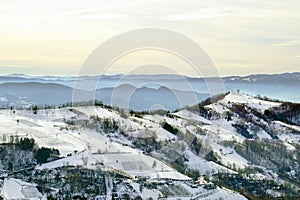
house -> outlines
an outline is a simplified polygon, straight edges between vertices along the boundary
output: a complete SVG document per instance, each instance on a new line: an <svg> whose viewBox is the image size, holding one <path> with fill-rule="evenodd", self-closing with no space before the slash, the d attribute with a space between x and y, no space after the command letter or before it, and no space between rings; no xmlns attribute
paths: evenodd
<svg viewBox="0 0 300 200"><path fill-rule="evenodd" d="M8 200L33 200L40 200L42 199L42 195L37 189L35 184L28 183L18 179L10 178L8 178L4 180L3 187L1 188L1 192L0 194L3 199Z"/></svg>

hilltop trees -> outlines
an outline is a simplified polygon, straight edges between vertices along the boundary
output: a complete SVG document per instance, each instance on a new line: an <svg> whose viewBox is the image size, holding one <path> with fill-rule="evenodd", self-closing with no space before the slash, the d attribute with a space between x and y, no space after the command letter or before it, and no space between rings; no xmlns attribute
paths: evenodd
<svg viewBox="0 0 300 200"><path fill-rule="evenodd" d="M32 107L33 113L33 114L37 114L38 107L39 106L35 105Z"/></svg>

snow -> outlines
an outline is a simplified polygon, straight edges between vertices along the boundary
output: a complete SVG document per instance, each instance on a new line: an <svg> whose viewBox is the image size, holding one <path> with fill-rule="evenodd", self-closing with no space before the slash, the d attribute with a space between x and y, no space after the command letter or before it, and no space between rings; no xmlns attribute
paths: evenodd
<svg viewBox="0 0 300 200"><path fill-rule="evenodd" d="M173 183L176 185L180 185L183 188L190 193L190 195L183 197L167 197L166 199L170 200L185 199L183 200L196 199L215 200L221 199L230 200L245 200L247 199L243 196L233 191L223 188L218 187L215 189L204 189L203 187L191 188L190 186L183 182L177 182Z"/></svg>
<svg viewBox="0 0 300 200"><path fill-rule="evenodd" d="M183 110L179 111L175 113L172 114L174 115L185 119L197 121L205 124L211 124L211 122L203 117L200 116L194 113L187 110Z"/></svg>
<svg viewBox="0 0 300 200"><path fill-rule="evenodd" d="M116 121L120 122L120 126L125 128L126 129L133 130L142 129L143 127L139 124L128 118L121 117L120 114L115 111L99 107L90 106L87 106L83 107L78 107L75 109L89 116L96 115L101 118L110 118L115 120Z"/></svg>
<svg viewBox="0 0 300 200"><path fill-rule="evenodd" d="M231 150L233 151L225 155L223 154L221 154L221 158L222 160L225 164L227 166L232 165L230 166L235 166L237 168L245 168L243 167L248 166L248 161L244 158L238 154L233 150Z"/></svg>
<svg viewBox="0 0 300 200"><path fill-rule="evenodd" d="M74 133L66 131L59 130L57 126L61 125L63 123L55 121L53 116L48 117L42 113L35 115L30 112L32 111L17 111L16 114L12 114L11 111L6 110L0 112L0 127L1 125L0 133L2 142L9 142L11 136L34 138L38 145L51 148L55 148L59 150L62 156L65 156L75 150L79 151L83 151L86 147L78 138L74 136ZM55 115L62 116L65 110L55 110ZM6 141L3 141L5 135ZM67 117L72 117L70 116L64 116Z"/></svg>
<svg viewBox="0 0 300 200"><path fill-rule="evenodd" d="M159 192L155 190L151 190L146 188L143 188L142 192L138 191L140 190L139 187L140 185L138 183L132 182L131 184L132 186L138 193L142 198L142 199L146 199L150 198L157 199L159 198Z"/></svg>
<svg viewBox="0 0 300 200"><path fill-rule="evenodd" d="M242 143L245 138L236 132L236 130L232 125L233 122L232 121L228 121L224 119L220 118L222 119L211 121L211 125L205 125L201 127L206 130L212 135L221 139L222 140L227 140L231 141L234 140L240 143Z"/></svg>
<svg viewBox="0 0 300 200"><path fill-rule="evenodd" d="M234 92L230 92L224 99L219 102L222 102L224 104L228 104L229 102L234 103L238 103L245 104L253 108L255 108L261 111L263 111L272 107L276 107L281 105L281 103L274 102L262 100L258 99L247 94L240 93Z"/></svg>
<svg viewBox="0 0 300 200"><path fill-rule="evenodd" d="M231 103L237 103L244 104L252 108L254 108L262 112L263 112L267 109L271 108L272 107L276 107L281 105L281 103L273 102L259 99L251 96L247 94L240 93L234 92L230 92L229 94L225 96L225 98L215 103L208 105L207 107L212 109L219 113L223 114L224 112L228 111L228 108L226 107L230 106Z"/></svg>
<svg viewBox="0 0 300 200"><path fill-rule="evenodd" d="M280 134L278 136L279 139L285 144L288 149L293 151L293 150L297 149L291 144L299 144L300 140L300 135L298 134L294 134L289 132L288 129L292 129L300 132L300 127L295 125L290 125L280 121L275 121L274 126L277 130L280 130Z"/></svg>
<svg viewBox="0 0 300 200"><path fill-rule="evenodd" d="M190 180L190 178L176 171L158 159L144 154L139 150L131 147L133 141L118 133L110 133L106 134L97 132L88 128L67 126L65 121L75 119L89 119L91 115L96 115L101 118L106 118L113 119L119 123L122 130L131 137L136 137L143 138L154 133L157 141L173 141L185 143L175 135L167 131L161 127L162 122L166 122L179 129L183 134L188 132L202 140L203 144L201 151L204 155L205 151L212 150L216 152L221 161L223 166L206 160L202 157L196 155L187 148L184 153L188 160L186 163L189 168L199 170L200 174L223 172L236 173L236 172L225 167L224 166L234 166L237 168L243 168L249 165L247 160L235 152L234 148L224 147L222 141L233 141L241 143L246 139L236 132L232 124L237 122L238 119L234 115L232 121L228 121L222 117L220 119L208 120L188 110L183 110L173 113L174 118L158 115L145 115L141 118L127 115L125 117L116 111L99 107L86 106L82 107L54 109L46 110L39 110L37 114L33 114L32 111L24 110L17 110L15 113L10 110L0 110L0 142L9 142L10 136L14 136L34 138L38 146L41 146L58 149L64 158L37 166L37 170L58 168L64 166L81 166L93 169L98 168L122 174L132 178L141 176L151 180L164 179L169 179L181 181L186 180ZM242 103L261 111L281 104L260 100L245 94L231 92L222 100L208 106L221 114L229 110L230 103ZM300 131L300 127L286 124L282 122L276 121L273 126L282 132L279 137L291 151L295 148L292 144L300 141L300 135L285 133L288 128ZM205 197L204 193L200 198L207 199L217 199L221 197L225 199L246 199L241 196L223 188L218 188ZM145 189L139 194L143 197L157 197L157 191ZM260 129L256 134L261 139L267 138L271 139L270 135ZM199 129L204 130L202 135L197 133ZM134 188L138 188L138 183L132 183ZM13 184L7 181L6 185Z"/></svg>
<svg viewBox="0 0 300 200"><path fill-rule="evenodd" d="M87 106L72 108L41 110L36 114L28 110L0 110L0 142L8 143L11 136L34 138L39 147L57 148L63 158L37 166L36 170L51 169L67 166L80 166L91 169L99 168L105 171L111 171L124 175L129 178L144 177L152 181L164 179L171 179L176 184L180 184L194 196L203 199L246 199L232 191L222 188L207 190L201 187L191 188L184 180L192 180L155 157L160 152L153 152L152 157L132 147L132 140L117 132L113 133L100 133L87 128L67 125L65 122L73 119L88 120L95 115L101 118L113 119L118 122L122 131L132 137L144 138L155 133L157 141L170 141L184 146L188 143L180 139L181 135L176 136L162 128L161 124L166 122L175 127L184 134L190 133L202 141L201 156L196 155L187 147L184 151L184 155L188 160L185 164L191 169L197 169L201 175L212 174L219 172L236 173L229 167L242 168L249 166L248 161L237 153L233 148L224 146L222 141L234 141L241 144L246 138L237 133L232 125L239 120L235 114L230 122L224 119L224 112L229 111L232 103L240 103L256 109L261 112L272 107L280 106L280 103L264 101L242 93L231 92L222 100L207 106L222 115L219 119L209 120L185 109L172 113L173 117L157 115L144 115L137 117L126 114L121 114L116 111L99 107ZM34 185L15 179L5 179L1 194L9 198L28 198L35 195L41 199L41 194L37 192ZM299 143L300 135L290 133L292 129L300 132L300 127L277 121L270 124L261 120L261 122L279 131L279 139L283 141L289 150L295 150L294 143ZM130 182L132 186L143 199L150 198L158 199L159 191L144 188L141 193L138 183ZM222 165L206 160L204 157L212 149L218 156ZM255 132L259 139L271 139L270 135L265 131L261 129ZM263 174L255 174L256 178L266 179ZM170 197L167 199L178 199L178 197ZM190 197L185 197L181 199L190 199ZM258 116L255 120L259 120Z"/></svg>
<svg viewBox="0 0 300 200"><path fill-rule="evenodd" d="M225 103L221 101L219 101L217 102L206 106L206 108L209 108L213 110L218 113L222 114L226 112L227 111L229 111L229 109L227 108Z"/></svg>
<svg viewBox="0 0 300 200"><path fill-rule="evenodd" d="M275 121L275 123L279 124L286 127L296 130L296 131L300 132L300 127L295 125L290 125L280 121Z"/></svg>
<svg viewBox="0 0 300 200"><path fill-rule="evenodd" d="M205 159L198 156L192 153L192 152L188 150L184 152L189 161L185 163L192 169L197 169L201 175L204 175L209 172L210 174L214 174L218 172L222 172L235 173L235 172L227 168L210 161L205 160Z"/></svg>
<svg viewBox="0 0 300 200"><path fill-rule="evenodd" d="M135 131L129 133L130 136L140 138L146 138L153 135L152 133L154 133L157 138L156 140L159 141L171 140L177 138L177 137L169 132L162 128L150 128L146 129L143 129Z"/></svg>
<svg viewBox="0 0 300 200"><path fill-rule="evenodd" d="M256 133L259 138L262 139L272 139L272 137L265 131L261 129L262 130L260 130Z"/></svg>
<svg viewBox="0 0 300 200"><path fill-rule="evenodd" d="M3 186L1 190L1 196L2 196L6 199L23 199L34 200L38 200L42 198L42 194L36 189L36 185L21 181L22 180L11 178L7 178L9 179L5 179L4 182Z"/></svg>
<svg viewBox="0 0 300 200"><path fill-rule="evenodd" d="M51 162L43 164L35 169L41 170L44 169L51 169L66 166L82 166L93 169L97 167L101 167L100 163L103 163L106 169L115 171L115 170L124 172L133 178L137 176L146 177L150 179L162 179L185 180L190 180L190 178L186 176L181 174L160 161L156 159L141 153L114 153L96 154L92 154L89 152L85 152L72 156L68 157ZM156 161L156 166L152 165Z"/></svg>
<svg viewBox="0 0 300 200"><path fill-rule="evenodd" d="M144 155L140 151L128 146L124 146L120 137L115 140L92 130L84 129L72 130L60 129L65 126L64 121L76 117L81 119L96 114L102 117L111 117L121 122L121 124L126 125L127 129L145 130L144 125L153 126L149 129L155 132L159 140L164 140L176 138L176 137L159 126L155 126L146 119L142 125L129 119L122 118L118 113L101 108L87 107L77 107L71 111L67 108L43 111L39 111L36 115L29 111L25 110L13 112L8 110L4 110L0 111L0 135L6 135L6 142L9 142L10 136L14 136L34 138L38 146L41 146L58 149L61 155L65 158L41 165L36 169L51 168L55 168L68 165L85 165L88 167L95 167L97 163L104 162L105 167L123 171L132 176L141 176L148 177L152 179L159 178L186 180L190 179L160 161L149 156ZM158 165L152 168L154 160ZM0 140L4 140L1 136Z"/></svg>
<svg viewBox="0 0 300 200"><path fill-rule="evenodd" d="M243 196L237 193L227 189L223 188L219 190L217 190L219 191L215 193L210 196L203 198L203 200L217 199L232 200L246 200L248 199Z"/></svg>
<svg viewBox="0 0 300 200"><path fill-rule="evenodd" d="M95 168L94 165L96 165L97 161L92 155L86 152L84 152L73 156L71 156L57 160L50 162L46 163L36 167L37 170L49 169L60 168L58 167L69 166L84 166L87 168Z"/></svg>

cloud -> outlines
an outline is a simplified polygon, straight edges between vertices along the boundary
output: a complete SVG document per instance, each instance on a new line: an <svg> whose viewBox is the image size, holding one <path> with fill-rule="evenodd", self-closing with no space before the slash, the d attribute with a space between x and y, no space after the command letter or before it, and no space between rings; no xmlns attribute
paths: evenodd
<svg viewBox="0 0 300 200"><path fill-rule="evenodd" d="M269 44L274 45L286 42L289 40L285 39L284 39L272 37L253 37L251 40L251 41L260 43L265 44Z"/></svg>
<svg viewBox="0 0 300 200"><path fill-rule="evenodd" d="M265 67L265 65L261 64L255 64L251 63L247 64L248 63L244 64L246 63L241 64L243 63L238 64L240 63L228 63L226 64L217 64L218 66L225 67Z"/></svg>
<svg viewBox="0 0 300 200"><path fill-rule="evenodd" d="M126 15L115 13L92 13L88 14L83 14L82 13L81 18L95 20L114 20L121 19L126 17Z"/></svg>
<svg viewBox="0 0 300 200"><path fill-rule="evenodd" d="M127 17L127 15L117 12L112 12L98 8L93 8L95 9L81 10L73 11L66 14L68 15L76 18L94 20L115 20Z"/></svg>
<svg viewBox="0 0 300 200"><path fill-rule="evenodd" d="M33 69L32 67L28 67L13 65L6 65L4 66L0 66L0 74L3 75L14 73L18 72L19 73L27 73L28 71Z"/></svg>
<svg viewBox="0 0 300 200"><path fill-rule="evenodd" d="M274 44L273 46L299 46L300 44L300 40L288 40L286 41Z"/></svg>
<svg viewBox="0 0 300 200"><path fill-rule="evenodd" d="M229 16L232 13L226 10L213 8L203 8L193 13L175 14L166 16L166 18L164 19L171 21L182 21L195 20L204 19L217 18Z"/></svg>

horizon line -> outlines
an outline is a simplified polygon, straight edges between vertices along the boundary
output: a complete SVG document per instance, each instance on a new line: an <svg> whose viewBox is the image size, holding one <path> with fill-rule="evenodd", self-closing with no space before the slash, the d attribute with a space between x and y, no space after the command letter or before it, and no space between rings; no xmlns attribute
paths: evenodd
<svg viewBox="0 0 300 200"><path fill-rule="evenodd" d="M192 78L215 78L238 77L244 77L260 75L267 75L265 76L272 75L276 75L291 74L295 74L300 73L300 71L294 71L292 72L271 73L250 73L246 75L229 75L221 76L223 75L217 76L211 76L203 77L195 76L180 74L163 74L165 73L159 74L148 74L150 73L145 74L137 73L139 74L132 73L134 74L128 74L129 77L130 76L182 76ZM5 77L12 76L10 77L26 76L35 78L40 77L48 77L46 76L55 77L62 77L60 78L69 77L88 77L107 76L120 76L127 75L127 74L118 73L114 74L110 74L94 75L69 75L58 75L52 74L36 75L20 73L10 73L8 74L0 74L0 77Z"/></svg>

